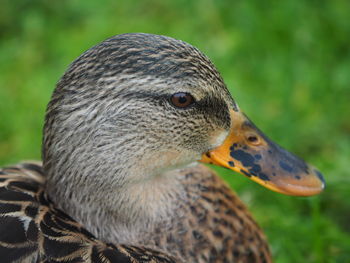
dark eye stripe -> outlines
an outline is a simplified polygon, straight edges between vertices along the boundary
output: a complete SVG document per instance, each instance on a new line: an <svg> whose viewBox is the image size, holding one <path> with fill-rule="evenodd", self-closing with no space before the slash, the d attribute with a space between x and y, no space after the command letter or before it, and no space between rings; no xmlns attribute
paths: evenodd
<svg viewBox="0 0 350 263"><path fill-rule="evenodd" d="M192 95L188 93L182 92L178 92L180 93L176 93L171 96L170 101L174 106L180 108L184 108L188 107L193 104L195 100L194 99Z"/></svg>

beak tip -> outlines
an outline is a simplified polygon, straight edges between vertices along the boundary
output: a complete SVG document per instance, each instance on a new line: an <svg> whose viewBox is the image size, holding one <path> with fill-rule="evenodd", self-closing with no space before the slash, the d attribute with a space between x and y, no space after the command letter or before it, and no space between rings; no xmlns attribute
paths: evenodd
<svg viewBox="0 0 350 263"><path fill-rule="evenodd" d="M299 185L288 184L288 190L291 195L304 196L311 196L319 194L325 189L325 180L321 172L314 168L312 169L313 173L309 175L304 179L306 179L305 184Z"/></svg>
<svg viewBox="0 0 350 263"><path fill-rule="evenodd" d="M322 183L322 190L324 189L326 184L325 181L324 177L321 172L316 169L314 169L316 175Z"/></svg>

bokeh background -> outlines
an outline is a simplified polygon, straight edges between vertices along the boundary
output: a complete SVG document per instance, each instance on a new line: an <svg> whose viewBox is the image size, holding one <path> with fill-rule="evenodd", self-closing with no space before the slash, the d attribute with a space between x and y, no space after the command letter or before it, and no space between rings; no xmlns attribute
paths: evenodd
<svg viewBox="0 0 350 263"><path fill-rule="evenodd" d="M111 0L96 1L84 0L1 0L0 23L0 165L10 164L25 159L40 159L40 153L43 119L45 108L55 84L71 61L91 46L113 35L128 32L144 32L168 35L188 42L196 46L209 56L222 74L232 94L241 107L258 126L283 146L317 166L324 174L327 181L327 189L321 195L309 198L288 197L267 190L241 176L222 170L218 171L241 196L265 231L277 263L314 262L350 262L350 39L350 4L349 0L309 1L283 0L247 1L204 0L200 1L180 0L176 1L168 0L123 1Z"/></svg>

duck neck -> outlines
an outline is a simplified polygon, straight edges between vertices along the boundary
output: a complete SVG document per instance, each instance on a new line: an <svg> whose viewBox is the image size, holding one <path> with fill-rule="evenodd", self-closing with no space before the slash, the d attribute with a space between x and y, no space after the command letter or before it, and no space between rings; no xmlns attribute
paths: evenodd
<svg viewBox="0 0 350 263"><path fill-rule="evenodd" d="M157 226L167 224L176 217L182 216L179 207L181 200L185 200L186 194L185 190L181 182L181 175L178 170L165 171L162 173L145 176L148 172L143 169L128 169L125 167L120 167L115 170L111 169L109 174L100 167L93 169L90 167L75 169L75 173L60 171L66 175L68 174L75 175L68 180L62 180L62 176L48 176L47 189L50 198L54 201L55 205L80 223L89 231L100 239L110 242L122 243L135 242L143 235L145 230L152 232ZM144 173L137 176L135 170ZM118 178L118 180L109 180L106 178Z"/></svg>

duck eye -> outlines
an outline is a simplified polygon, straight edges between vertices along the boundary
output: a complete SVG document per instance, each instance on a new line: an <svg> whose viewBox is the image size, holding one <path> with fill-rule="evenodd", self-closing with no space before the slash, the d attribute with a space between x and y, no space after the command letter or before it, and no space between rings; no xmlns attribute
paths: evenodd
<svg viewBox="0 0 350 263"><path fill-rule="evenodd" d="M172 95L170 99L171 103L176 107L181 108L185 108L189 106L194 103L194 99L192 95L188 93L180 92Z"/></svg>

